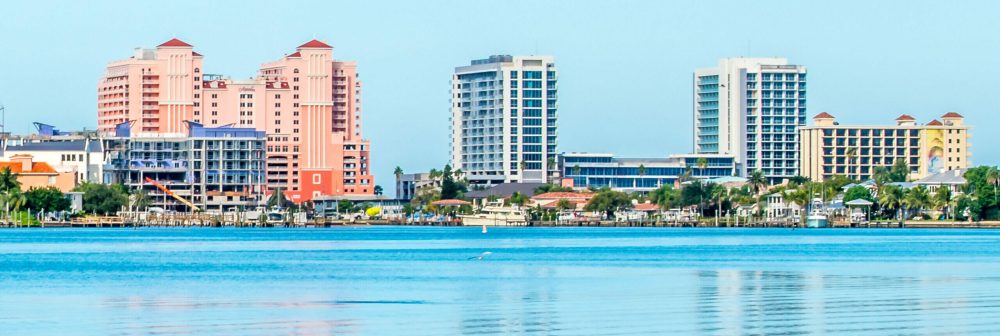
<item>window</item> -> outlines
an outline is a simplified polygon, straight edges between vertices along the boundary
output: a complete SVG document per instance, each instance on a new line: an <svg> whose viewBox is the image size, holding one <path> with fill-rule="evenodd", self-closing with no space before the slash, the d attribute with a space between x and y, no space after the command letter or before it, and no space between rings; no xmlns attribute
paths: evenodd
<svg viewBox="0 0 1000 336"><path fill-rule="evenodd" d="M312 183L315 184L321 184L321 175L319 174L315 174L313 175L312 176Z"/></svg>

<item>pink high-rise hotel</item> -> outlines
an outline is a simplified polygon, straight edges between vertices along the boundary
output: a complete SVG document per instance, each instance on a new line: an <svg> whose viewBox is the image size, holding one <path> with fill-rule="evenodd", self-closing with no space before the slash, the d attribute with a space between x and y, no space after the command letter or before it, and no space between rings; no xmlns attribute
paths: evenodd
<svg viewBox="0 0 1000 336"><path fill-rule="evenodd" d="M361 136L361 84L357 76L356 63L334 60L331 46L315 39L298 47L296 51L261 66L256 78L245 80L237 80L206 72L203 66L203 56L193 51L193 46L173 38L154 49L137 49L132 57L109 63L106 72L98 84L98 131L105 135L115 135L117 125L128 122L132 137L158 137L184 135L189 120L210 127L251 127L267 132L267 190L284 190L290 200L299 203L324 195L373 195L374 181L369 169L370 159L369 142Z"/></svg>

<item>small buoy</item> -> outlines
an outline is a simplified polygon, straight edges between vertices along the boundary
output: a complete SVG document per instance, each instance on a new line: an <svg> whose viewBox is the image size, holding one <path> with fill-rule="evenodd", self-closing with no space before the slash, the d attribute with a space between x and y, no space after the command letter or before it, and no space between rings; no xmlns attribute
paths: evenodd
<svg viewBox="0 0 1000 336"><path fill-rule="evenodd" d="M482 233L485 234L487 233L487 229L486 225L483 225L482 228Z"/></svg>

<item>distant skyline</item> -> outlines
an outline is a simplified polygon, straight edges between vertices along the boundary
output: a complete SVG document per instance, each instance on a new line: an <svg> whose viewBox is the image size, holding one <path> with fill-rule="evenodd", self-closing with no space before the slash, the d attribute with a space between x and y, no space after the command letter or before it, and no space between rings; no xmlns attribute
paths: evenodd
<svg viewBox="0 0 1000 336"><path fill-rule="evenodd" d="M644 157L692 152L692 73L697 68L715 66L722 57L783 57L809 68L808 116L824 111L834 114L841 123L891 124L898 114L911 114L924 124L948 111L961 112L972 127L972 163L993 165L1000 161L999 133L990 131L998 113L992 81L1000 77L1000 69L992 65L998 53L1000 24L994 19L1000 4L983 1L951 3L932 1L842 1L825 3L766 1L601 2L595 1L507 1L501 6L491 2L459 1L421 2L385 1L341 2L292 2L278 7L271 2L241 1L210 2L178 1L153 5L134 2L21 2L5 3L5 18L0 20L1 62L5 72L0 78L0 104L7 106L6 129L15 133L32 133L31 121L49 123L65 130L97 127L95 85L108 62L129 57L134 47L152 47L177 36L204 55L206 71L242 79L255 75L261 60L275 59L314 37L333 45L335 58L356 61L363 84L364 133L372 142L375 179L390 194L394 186L392 171L399 164L407 173L439 168L448 163L450 79L455 67L495 54L552 55L559 69L559 151L611 152L621 156Z"/></svg>

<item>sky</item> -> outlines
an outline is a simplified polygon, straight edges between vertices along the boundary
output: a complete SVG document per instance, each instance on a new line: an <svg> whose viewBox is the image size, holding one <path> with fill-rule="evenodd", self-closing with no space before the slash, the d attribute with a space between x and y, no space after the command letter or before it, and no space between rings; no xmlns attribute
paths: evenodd
<svg viewBox="0 0 1000 336"><path fill-rule="evenodd" d="M626 1L179 1L141 2L135 1L65 2L16 0L5 4L0 26L0 104L5 105L7 131L30 134L33 121L53 124L64 130L96 129L96 83L108 62L129 57L136 46L151 48L176 36L204 55L206 72L241 78L253 77L260 65L294 51L295 47L315 37L333 46L335 59L356 61L363 84L363 135L371 141L373 170L377 182L391 195L394 166L410 173L443 167L449 160L450 79L455 67L492 54L554 55L559 72L559 151L608 152L631 157L659 157L692 151L692 71L697 68L714 66L724 57L787 57L792 64L806 65L809 73L808 113L830 112L842 123L887 124L904 112L925 123L951 110L963 114L972 128L972 164L996 165L1000 155L1000 132L993 132L999 104L994 84L1000 72L996 64L1000 50L1000 2L980 1Z"/></svg>

